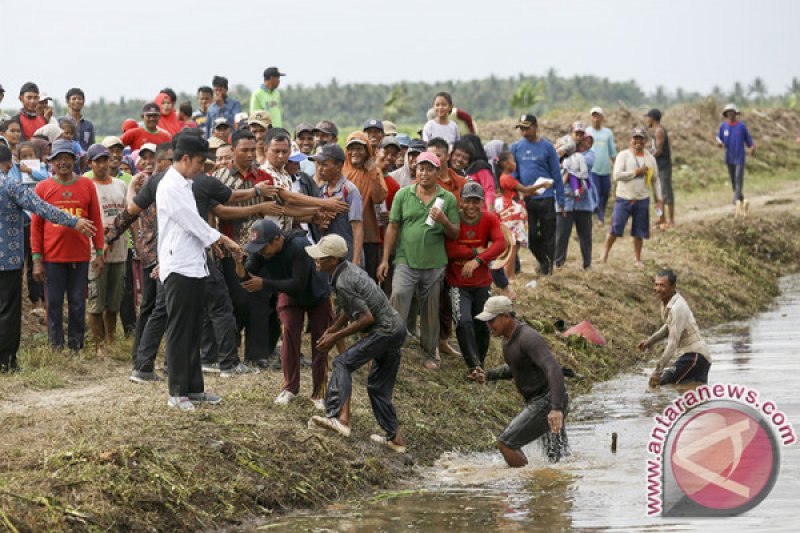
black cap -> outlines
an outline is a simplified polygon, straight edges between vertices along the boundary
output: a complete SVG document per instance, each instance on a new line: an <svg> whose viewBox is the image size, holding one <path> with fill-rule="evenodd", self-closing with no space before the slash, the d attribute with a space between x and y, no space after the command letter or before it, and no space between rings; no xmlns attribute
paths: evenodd
<svg viewBox="0 0 800 533"><path fill-rule="evenodd" d="M408 153L420 153L425 152L427 148L427 144L423 140L415 139L410 142L408 149Z"/></svg>
<svg viewBox="0 0 800 533"><path fill-rule="evenodd" d="M162 114L157 104L153 102L148 102L143 106L142 111L142 115L151 114Z"/></svg>
<svg viewBox="0 0 800 533"><path fill-rule="evenodd" d="M336 125L331 121L327 120L319 121L313 129L314 132L318 131L325 134L334 136L334 137L338 136L338 129Z"/></svg>
<svg viewBox="0 0 800 533"><path fill-rule="evenodd" d="M316 162L318 161L335 160L342 162L346 160L345 154L342 148L337 144L324 144L315 155L309 157L308 159Z"/></svg>
<svg viewBox="0 0 800 533"><path fill-rule="evenodd" d="M281 230L274 222L264 219L255 221L249 228L248 242L244 245L244 249L249 253L257 253L266 245L270 243L276 238L281 235Z"/></svg>
<svg viewBox="0 0 800 533"><path fill-rule="evenodd" d="M211 158L213 154L210 154L208 141L195 135L182 134L184 135L180 135L175 146L175 151L188 155L191 157L201 155L207 158Z"/></svg>
<svg viewBox="0 0 800 533"><path fill-rule="evenodd" d="M281 77L287 75L284 73L280 72L279 68L277 67L270 67L266 69L265 70L263 74L264 79L270 78L273 77Z"/></svg>
<svg viewBox="0 0 800 533"><path fill-rule="evenodd" d="M378 129L384 132L384 127L381 120L374 119L370 119L365 122L363 127L363 131L366 131L368 129Z"/></svg>
<svg viewBox="0 0 800 533"><path fill-rule="evenodd" d="M518 123L514 128L526 128L537 125L537 119L535 115L531 114L524 114L520 116Z"/></svg>
<svg viewBox="0 0 800 533"><path fill-rule="evenodd" d="M301 133L306 132L310 132L311 134L315 130L314 126L308 123L301 123L296 126L295 131L295 138Z"/></svg>
<svg viewBox="0 0 800 533"><path fill-rule="evenodd" d="M661 111L655 108L649 110L646 114L646 116L651 118L657 121L661 120L662 115Z"/></svg>

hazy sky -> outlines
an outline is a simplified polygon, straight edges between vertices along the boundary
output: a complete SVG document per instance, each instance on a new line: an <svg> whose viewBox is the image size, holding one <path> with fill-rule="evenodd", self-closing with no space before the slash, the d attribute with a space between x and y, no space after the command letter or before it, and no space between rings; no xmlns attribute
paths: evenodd
<svg viewBox="0 0 800 533"><path fill-rule="evenodd" d="M153 97L163 85L193 93L198 85L209 84L214 74L226 75L232 83L257 87L265 67L276 65L288 74L283 83L310 85L330 81L390 82L413 80L475 79L493 74L503 77L520 73L543 74L552 66L560 75L592 74L616 80L634 79L649 92L658 85L707 92L716 84L728 90L736 79L749 83L756 75L764 78L770 93L783 93L793 76L800 76L800 30L800 2L789 0L744 1L662 0L657 1L547 0L402 0L398 1L256 0L140 0L133 2L106 0L0 0L3 43L0 80L7 92L2 107L13 109L20 85L30 79L59 100L72 85L84 88L89 102L98 98Z"/></svg>

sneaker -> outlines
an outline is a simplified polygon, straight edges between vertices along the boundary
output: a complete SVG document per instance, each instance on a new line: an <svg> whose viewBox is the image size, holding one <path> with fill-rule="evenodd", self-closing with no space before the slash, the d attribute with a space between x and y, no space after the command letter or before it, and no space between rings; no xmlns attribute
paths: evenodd
<svg viewBox="0 0 800 533"><path fill-rule="evenodd" d="M253 360L253 365L258 368L265 369L269 368L269 363L270 363L269 359L259 359L254 361Z"/></svg>
<svg viewBox="0 0 800 533"><path fill-rule="evenodd" d="M296 395L287 390L282 390L279 394L274 401L275 404L280 405L287 405L293 400Z"/></svg>
<svg viewBox="0 0 800 533"><path fill-rule="evenodd" d="M406 445L397 444L389 439L385 436L376 434L372 434L369 439L379 444L387 447L393 451L402 454L406 452Z"/></svg>
<svg viewBox="0 0 800 533"><path fill-rule="evenodd" d="M281 370L282 368L281 359L280 355L274 356L276 355L273 355L269 364L269 368L273 370Z"/></svg>
<svg viewBox="0 0 800 533"><path fill-rule="evenodd" d="M195 407L191 400L186 396L169 396L168 399L167 406L173 408L177 408L181 411L191 411L195 410Z"/></svg>
<svg viewBox="0 0 800 533"><path fill-rule="evenodd" d="M142 383L157 382L164 381L154 372L150 372L138 370L133 370L129 376L129 380L136 383Z"/></svg>
<svg viewBox="0 0 800 533"><path fill-rule="evenodd" d="M325 405L325 400L322 398L312 398L310 399L313 405L316 410L325 411L326 406Z"/></svg>
<svg viewBox="0 0 800 533"><path fill-rule="evenodd" d="M211 393L204 392L200 393L189 393L188 398L191 402L206 403L212 405L216 405L222 402L222 398L219 396Z"/></svg>
<svg viewBox="0 0 800 533"><path fill-rule="evenodd" d="M351 428L342 424L336 417L317 416L313 416L310 421L318 427L336 432L337 433L344 437L349 437L351 433Z"/></svg>
<svg viewBox="0 0 800 533"><path fill-rule="evenodd" d="M242 363L240 363L235 366L228 369L224 369L220 371L220 377L223 378L235 377L240 375L249 374L256 374L260 373L258 368L251 367Z"/></svg>
<svg viewBox="0 0 800 533"><path fill-rule="evenodd" d="M202 363L202 372L207 373L220 373L221 371L219 363L207 363L209 364L204 363L203 365Z"/></svg>

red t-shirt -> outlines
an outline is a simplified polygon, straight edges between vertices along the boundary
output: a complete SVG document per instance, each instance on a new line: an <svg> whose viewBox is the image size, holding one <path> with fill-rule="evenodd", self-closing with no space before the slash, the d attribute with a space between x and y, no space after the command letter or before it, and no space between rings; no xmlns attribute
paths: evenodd
<svg viewBox="0 0 800 533"><path fill-rule="evenodd" d="M134 128L124 133L120 138L120 139L125 146L130 146L132 150L138 150L143 145L149 143L158 144L171 141L172 136L167 132L161 129L154 133L150 132L143 128Z"/></svg>
<svg viewBox="0 0 800 533"><path fill-rule="evenodd" d="M43 116L37 115L33 118L29 118L23 111L19 115L19 119L23 136L21 140L30 140L38 129L46 125L47 121Z"/></svg>
<svg viewBox="0 0 800 533"><path fill-rule="evenodd" d="M438 181L439 186L453 194L458 202L460 202L460 195L463 187L466 182L465 178L461 176L452 169L448 168L449 182L445 182L440 179Z"/></svg>
<svg viewBox="0 0 800 533"><path fill-rule="evenodd" d="M95 186L91 179L84 177L77 177L77 179L69 184L64 184L52 178L39 182L35 188L36 194L46 202L74 216L86 218L93 222L97 230L93 238L95 250L103 250L104 244L102 215ZM31 241L32 253L43 255L44 262L60 263L85 262L91 260L91 252L88 238L80 233L64 226L55 225L33 213L31 225Z"/></svg>
<svg viewBox="0 0 800 533"><path fill-rule="evenodd" d="M445 275L448 285L455 287L487 287L491 285L492 279L489 269L488 263L500 256L505 249L505 240L498 217L493 213L482 211L478 220L473 224L468 224L462 217L460 225L460 233L457 240L446 239L445 244L449 261ZM484 248L488 246L487 250L477 255L482 264L475 270L470 278L462 278L462 269L464 264L476 257L473 248Z"/></svg>

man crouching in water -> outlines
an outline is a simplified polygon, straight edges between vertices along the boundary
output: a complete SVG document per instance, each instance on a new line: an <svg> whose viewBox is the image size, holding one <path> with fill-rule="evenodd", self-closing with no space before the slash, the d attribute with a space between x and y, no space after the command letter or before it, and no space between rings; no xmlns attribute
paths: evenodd
<svg viewBox="0 0 800 533"><path fill-rule="evenodd" d="M520 448L543 436L548 456L553 463L558 461L566 444L566 434L564 430L564 420L568 410L568 398L565 387L562 369L553 356L541 335L531 327L517 320L510 299L504 296L493 296L487 300L483 311L475 318L487 322L493 336L502 338L504 360L506 364L487 373L486 380L513 379L518 390L525 400L525 407L497 438L497 446L509 467L522 467L528 464L527 458Z"/></svg>

